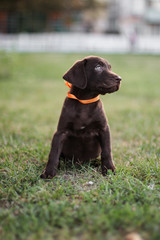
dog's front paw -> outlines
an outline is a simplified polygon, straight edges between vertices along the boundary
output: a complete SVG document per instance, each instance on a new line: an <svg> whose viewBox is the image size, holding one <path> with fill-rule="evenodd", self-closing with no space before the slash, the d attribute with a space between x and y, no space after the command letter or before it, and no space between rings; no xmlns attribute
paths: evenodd
<svg viewBox="0 0 160 240"><path fill-rule="evenodd" d="M107 169L110 169L114 174L115 172L115 170L116 168L114 164L113 164Z"/></svg>
<svg viewBox="0 0 160 240"><path fill-rule="evenodd" d="M45 179L52 179L56 174L56 172L54 171L49 171L45 170L44 173L43 172L40 176L40 178Z"/></svg>
<svg viewBox="0 0 160 240"><path fill-rule="evenodd" d="M109 162L103 166L102 167L102 175L105 176L107 175L108 170L111 170L114 174L115 176L115 170L116 168L113 162Z"/></svg>

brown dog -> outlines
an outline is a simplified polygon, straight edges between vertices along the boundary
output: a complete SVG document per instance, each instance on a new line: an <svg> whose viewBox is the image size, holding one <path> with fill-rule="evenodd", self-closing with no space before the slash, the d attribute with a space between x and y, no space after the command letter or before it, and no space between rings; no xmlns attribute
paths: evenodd
<svg viewBox="0 0 160 240"><path fill-rule="evenodd" d="M97 158L101 154L102 175L106 175L107 169L111 169L114 173L115 167L112 158L109 127L106 118L101 100L99 100L99 94L111 93L117 91L120 86L121 77L111 71L111 66L107 61L100 57L90 56L78 61L67 71L63 77L67 82L67 84L71 89L68 96L65 100L59 121L57 130L53 137L48 162L45 171L41 176L41 178L53 178L56 174L60 156L62 156L67 159L73 159L76 161L83 162L88 160Z"/></svg>

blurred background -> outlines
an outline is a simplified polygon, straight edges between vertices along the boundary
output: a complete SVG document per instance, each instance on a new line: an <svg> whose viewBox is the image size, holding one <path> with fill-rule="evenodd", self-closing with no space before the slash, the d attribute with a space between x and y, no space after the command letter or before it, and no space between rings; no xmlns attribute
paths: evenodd
<svg viewBox="0 0 160 240"><path fill-rule="evenodd" d="M160 53L160 0L58 0L1 0L0 9L0 50L27 52L76 52L95 51L102 52L117 52L124 53L128 52L153 53Z"/></svg>
<svg viewBox="0 0 160 240"><path fill-rule="evenodd" d="M94 240L100 239L119 240L130 239L126 235L131 232L137 233L133 239L160 240L160 175L160 14L160 0L0 0L0 239L9 240L54 240ZM117 168L115 177L110 172L107 177L102 179L100 172L100 160L97 168L90 165L79 170L74 167L70 169L64 163L53 181L41 181L39 177L46 165L50 148L51 139L56 129L62 106L68 90L61 78L77 59L81 59L90 54L98 55L105 58L111 63L113 71L122 77L122 85L119 92L105 96L101 96L111 129L113 156Z"/></svg>

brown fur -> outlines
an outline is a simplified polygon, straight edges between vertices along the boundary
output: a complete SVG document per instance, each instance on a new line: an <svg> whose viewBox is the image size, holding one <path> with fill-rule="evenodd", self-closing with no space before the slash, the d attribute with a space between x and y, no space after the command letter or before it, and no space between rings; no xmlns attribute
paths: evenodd
<svg viewBox="0 0 160 240"><path fill-rule="evenodd" d="M48 162L45 170L41 177L42 178L52 178L56 175L60 157L62 154L65 159L73 159L81 163L90 159L94 159L101 155L102 174L106 176L107 169L111 169L114 173L115 167L112 160L110 134L109 128L101 100L88 104L83 104L76 100L67 97L64 103L56 132L53 137ZM100 94L112 93L118 90L120 86L121 77L111 71L111 65L104 59L99 57L91 56L78 61L67 71L63 77L64 79L72 84L71 93L75 95L78 99L84 100L93 98Z"/></svg>

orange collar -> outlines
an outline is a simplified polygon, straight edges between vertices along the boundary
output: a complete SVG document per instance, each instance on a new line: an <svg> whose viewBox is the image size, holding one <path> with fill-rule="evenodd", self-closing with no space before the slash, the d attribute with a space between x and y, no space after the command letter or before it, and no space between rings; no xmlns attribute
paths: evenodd
<svg viewBox="0 0 160 240"><path fill-rule="evenodd" d="M86 100L82 100L78 99L75 95L71 94L69 90L67 94L68 98L79 100L78 101L83 104L87 104L95 102L99 100L100 99L99 94L97 97L90 99ZM69 87L70 89L72 86L72 84L68 83L70 82L65 81L65 85Z"/></svg>

